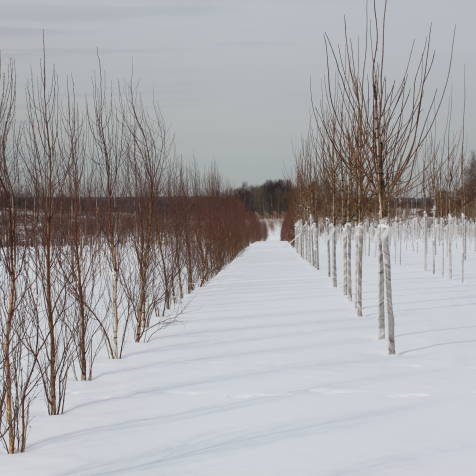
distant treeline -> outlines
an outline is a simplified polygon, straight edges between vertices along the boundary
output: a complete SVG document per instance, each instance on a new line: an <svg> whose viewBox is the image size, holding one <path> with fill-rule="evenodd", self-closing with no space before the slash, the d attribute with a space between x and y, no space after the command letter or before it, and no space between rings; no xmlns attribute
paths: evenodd
<svg viewBox="0 0 476 476"><path fill-rule="evenodd" d="M235 190L236 193L244 203L247 209L257 213L262 216L280 215L288 209L289 199L292 188L292 184L290 180L268 180L261 185L255 186L251 186L244 182L241 187Z"/></svg>

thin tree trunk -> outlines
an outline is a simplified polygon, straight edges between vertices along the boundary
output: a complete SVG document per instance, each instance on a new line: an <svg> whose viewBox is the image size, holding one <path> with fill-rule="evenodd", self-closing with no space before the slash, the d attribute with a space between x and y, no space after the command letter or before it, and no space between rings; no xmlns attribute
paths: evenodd
<svg viewBox="0 0 476 476"><path fill-rule="evenodd" d="M378 293L378 339L385 339L385 306L384 283L384 269L383 252L381 231L381 227L379 225L377 238L378 240Z"/></svg>
<svg viewBox="0 0 476 476"><path fill-rule="evenodd" d="M327 245L327 259L328 277L330 278L332 273L331 272L331 246L330 241L331 237L330 230L330 226L331 225L327 224L327 241L326 239Z"/></svg>
<svg viewBox="0 0 476 476"><path fill-rule="evenodd" d="M428 231L427 214L425 210L423 219L424 235L424 271L427 271L428 251Z"/></svg>
<svg viewBox="0 0 476 476"><path fill-rule="evenodd" d="M363 315L362 310L362 273L363 251L363 229L361 224L358 224L356 231L356 246L357 250L356 257L356 306L357 314L360 318Z"/></svg>
<svg viewBox="0 0 476 476"><path fill-rule="evenodd" d="M315 246L316 264L315 262L316 269L320 270L319 243L319 223L318 218L315 224Z"/></svg>
<svg viewBox="0 0 476 476"><path fill-rule="evenodd" d="M395 354L395 329L393 308L392 295L391 272L391 264L389 240L389 229L386 225L383 230L382 235L382 240L385 285L385 293L387 317L388 354Z"/></svg>
<svg viewBox="0 0 476 476"><path fill-rule="evenodd" d="M348 267L347 258L348 260L347 251L347 239L348 239L346 227L343 227L341 232L342 244L342 262L343 290L344 296L348 296Z"/></svg>
<svg viewBox="0 0 476 476"><path fill-rule="evenodd" d="M335 225L332 225L332 236L331 234L332 242L332 275L333 287L337 287L337 274L336 253L336 234Z"/></svg>
<svg viewBox="0 0 476 476"><path fill-rule="evenodd" d="M349 300L352 300L352 268L351 263L352 263L351 259L352 249L352 228L349 222L346 226L347 242L347 293Z"/></svg>

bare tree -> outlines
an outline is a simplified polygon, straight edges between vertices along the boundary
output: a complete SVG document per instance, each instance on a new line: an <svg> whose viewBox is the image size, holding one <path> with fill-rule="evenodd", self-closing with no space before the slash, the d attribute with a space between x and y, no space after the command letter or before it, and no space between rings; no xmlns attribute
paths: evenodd
<svg viewBox="0 0 476 476"><path fill-rule="evenodd" d="M154 107L152 115L147 112L139 94L131 79L122 98L121 110L124 127L127 132L126 147L126 160L129 194L134 197L134 226L130 239L133 266L128 268L133 275L125 275L124 284L129 308L133 316L134 330L134 339L137 343L143 339L151 323L153 317L158 315L161 296L158 278L156 248L159 200L163 192L171 144L168 132L158 106Z"/></svg>
<svg viewBox="0 0 476 476"><path fill-rule="evenodd" d="M121 216L118 207L118 200L124 188L122 175L125 151L125 134L124 125L114 99L113 92L107 86L100 60L98 60L99 66L99 74L92 79L92 103L88 111L88 122L94 145L93 156L96 162L99 181L99 188L98 193L103 199L103 204L100 216L102 226L101 236L104 241L103 254L104 263L110 270L106 285L107 305L107 316L104 320L101 327L110 357L114 359L121 358L127 331L127 319L122 318L122 307L124 303L124 296L121 281L125 236L121 229Z"/></svg>
<svg viewBox="0 0 476 476"><path fill-rule="evenodd" d="M101 318L97 315L99 302L103 295L99 278L100 242L98 234L98 215L91 196L94 186L91 167L88 162L87 126L77 104L73 79L67 82L66 103L62 117L63 136L62 147L63 160L67 166L67 174L65 178L65 192L69 207L65 230L64 260L60 263L69 297L68 311L75 341L76 355L81 380L91 380L93 364L103 340L100 331Z"/></svg>
<svg viewBox="0 0 476 476"><path fill-rule="evenodd" d="M10 61L4 73L0 59L0 198L1 210L0 257L0 270L2 277L0 288L5 297L0 308L0 340L1 344L0 361L1 365L0 384L0 436L8 453L23 452L26 446L30 417L29 408L39 380L34 358L29 351L29 345L33 343L36 350L40 346L28 317L29 305L30 278L28 268L29 250L25 242L25 233L27 226L27 214L21 209L19 196L21 186L19 152L21 132L15 130L16 79L14 63Z"/></svg>
<svg viewBox="0 0 476 476"><path fill-rule="evenodd" d="M66 165L63 161L60 147L61 135L59 89L58 77L54 69L51 74L47 74L45 49L44 47L39 75L31 78L27 88L27 124L25 130L25 142L24 160L30 192L35 202L32 233L32 246L35 252L34 265L36 308L33 317L42 340L46 343L37 356L49 414L55 415L63 412L67 380L72 360L72 335L70 323L66 318L67 293L65 284L62 278L60 265L63 259L63 233L62 221L64 217L64 207L63 192L64 178L67 174Z"/></svg>

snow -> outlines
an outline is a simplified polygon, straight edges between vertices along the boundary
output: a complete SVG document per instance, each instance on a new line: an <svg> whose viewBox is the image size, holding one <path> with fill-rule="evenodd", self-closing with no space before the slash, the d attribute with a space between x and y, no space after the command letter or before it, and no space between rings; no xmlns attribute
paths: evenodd
<svg viewBox="0 0 476 476"><path fill-rule="evenodd" d="M473 462L476 446L476 323L474 319L476 272L474 256L467 262L467 278L464 284L423 273L419 256L407 254L405 265L393 267L397 356L387 356L385 343L377 340L376 303L376 262L374 256L364 256L364 318L357 318L351 304L327 277L325 247L321 246L322 269L318 271L299 257L288 243L279 241L278 226L267 241L251 245L208 284L192 293L176 323L165 329L147 344L128 344L123 361L98 360L95 381L70 383L64 416L45 416L42 404L35 406L29 448L26 454L0 457L0 475L13 475L160 475L225 476L244 475L380 475L474 475Z"/></svg>

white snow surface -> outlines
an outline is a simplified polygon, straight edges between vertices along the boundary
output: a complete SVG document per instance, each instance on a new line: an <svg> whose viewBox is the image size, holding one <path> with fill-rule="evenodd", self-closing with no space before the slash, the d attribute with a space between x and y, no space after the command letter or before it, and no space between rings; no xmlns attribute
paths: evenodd
<svg viewBox="0 0 476 476"><path fill-rule="evenodd" d="M364 318L357 318L352 304L331 283L327 276L324 249L321 245L322 270L318 271L300 258L288 243L279 241L278 229L269 241L253 244L208 284L189 296L185 313L148 343L128 345L124 360L98 360L94 382L72 382L69 387L65 415L49 417L37 403L27 454L0 457L0 475L69 475L189 475L193 476L276 475L379 475L473 475L476 446L476 260L469 260L465 285L423 272L417 258L403 266L393 266L397 356L387 356L385 343L376 339L376 258L365 256Z"/></svg>

